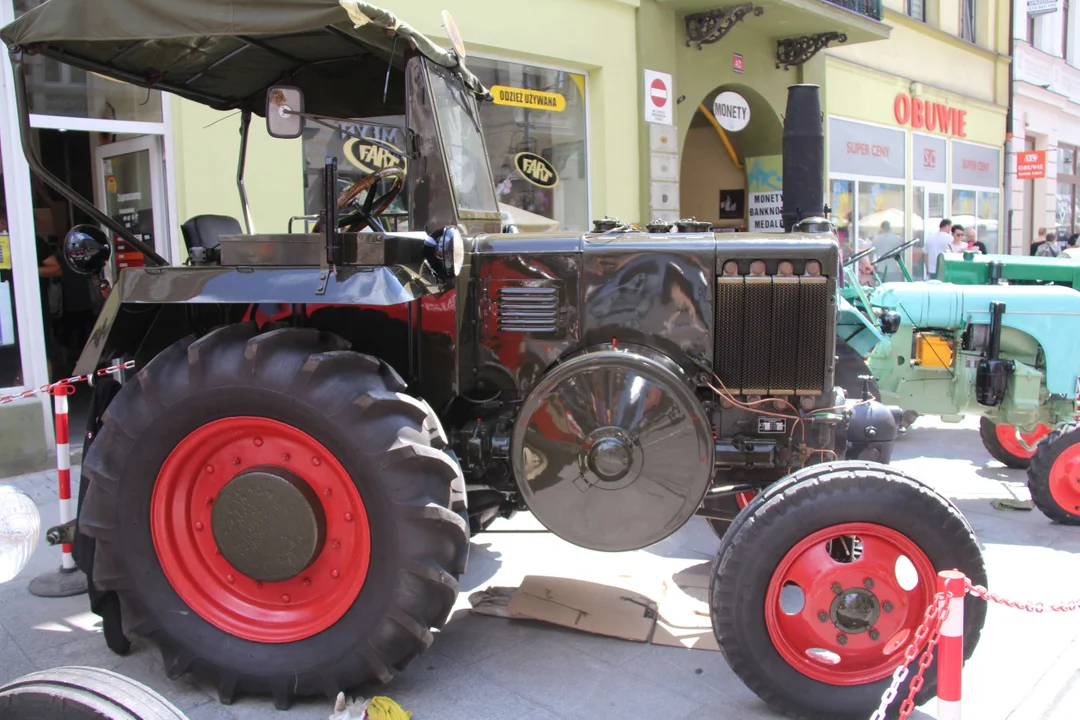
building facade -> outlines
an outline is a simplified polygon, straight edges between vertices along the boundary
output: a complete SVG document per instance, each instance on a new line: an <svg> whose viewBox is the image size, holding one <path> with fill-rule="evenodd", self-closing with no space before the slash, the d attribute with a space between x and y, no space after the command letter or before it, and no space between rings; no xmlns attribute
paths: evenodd
<svg viewBox="0 0 1080 720"><path fill-rule="evenodd" d="M1009 165L1011 191L1012 227L1010 242L1012 252L1027 254L1041 227L1065 235L1080 231L1080 172L1077 168L1077 153L1080 146L1080 32L1080 14L1068 0L1016 0L1013 20L1014 72L1011 154L1015 157Z"/></svg>
<svg viewBox="0 0 1080 720"><path fill-rule="evenodd" d="M503 215L523 229L586 231L597 213L639 218L639 140L638 0L508 0L494 7L484 0L459 0L448 5L467 44L469 68L495 92L495 100L480 110ZM106 80L42 58L30 58L29 100L33 140L46 167L153 245L158 253L176 265L187 258L180 225L196 215L213 214L242 218L235 181L240 119L181 99ZM88 218L31 177L20 147L12 70L5 51L0 67L0 146L3 161L0 185L4 224L0 226L0 395L10 395L69 375L100 306L100 292L50 259L69 228ZM387 157L364 148L367 139L397 148L404 118L360 118L343 125L363 141L337 130L315 126L293 141L271 139L257 121L252 125L246 176L255 229L263 232L299 230L304 217L321 209L317 189L324 157L337 156L344 180L356 178ZM51 400L39 395L0 406L0 476L47 467L53 442ZM428 0L398 0L387 5L419 31L448 46L440 15L445 3ZM0 24L6 24L45 0L0 0ZM538 180L519 169L519 157L540 156L555 175ZM88 400L82 391L72 399L72 426L79 432ZM142 263L139 255L119 246L114 269Z"/></svg>

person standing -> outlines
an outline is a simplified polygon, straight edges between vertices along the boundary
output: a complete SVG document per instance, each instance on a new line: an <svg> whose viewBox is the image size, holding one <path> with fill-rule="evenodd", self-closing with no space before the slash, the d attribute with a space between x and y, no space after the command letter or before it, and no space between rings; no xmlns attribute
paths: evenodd
<svg viewBox="0 0 1080 720"><path fill-rule="evenodd" d="M1057 257L1061 251L1058 244L1056 234L1048 231L1045 241L1038 248L1035 255L1041 257Z"/></svg>
<svg viewBox="0 0 1080 720"><path fill-rule="evenodd" d="M939 230L928 237L925 242L926 270L930 280L936 279L938 259L941 253L945 252L952 240L951 231L953 222L949 219L942 219L939 224Z"/></svg>
<svg viewBox="0 0 1080 720"><path fill-rule="evenodd" d="M1036 240L1031 243L1030 254L1032 256L1036 256L1038 249L1046 242L1047 228L1043 227L1039 227Z"/></svg>
<svg viewBox="0 0 1080 720"><path fill-rule="evenodd" d="M1080 260L1080 247L1078 247L1078 238L1080 234L1076 233L1072 233L1068 238L1065 249L1062 251L1061 255L1070 259Z"/></svg>
<svg viewBox="0 0 1080 720"><path fill-rule="evenodd" d="M951 231L951 239L949 244L946 248L945 252L952 253L963 253L967 248L967 242L965 238L965 230L962 225L957 224L952 226Z"/></svg>
<svg viewBox="0 0 1080 720"><path fill-rule="evenodd" d="M879 234L872 239L875 260L874 265L879 276L886 281L903 281L903 275L897 258L892 257L884 261L876 260L903 245L903 241L900 236L892 232L891 225L887 220L881 223Z"/></svg>
<svg viewBox="0 0 1080 720"><path fill-rule="evenodd" d="M965 240L970 251L976 251L982 254L987 254L986 248L985 244L977 240L977 234L975 228L968 228L965 232Z"/></svg>

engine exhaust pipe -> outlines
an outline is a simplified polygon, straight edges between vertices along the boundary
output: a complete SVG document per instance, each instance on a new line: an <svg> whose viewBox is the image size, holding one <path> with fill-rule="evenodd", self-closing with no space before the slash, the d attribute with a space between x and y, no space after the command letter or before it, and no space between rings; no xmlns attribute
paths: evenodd
<svg viewBox="0 0 1080 720"><path fill-rule="evenodd" d="M794 226L804 218L825 216L824 157L824 129L819 86L811 84L797 84L789 86L782 142L783 162L782 220L785 232L792 232Z"/></svg>

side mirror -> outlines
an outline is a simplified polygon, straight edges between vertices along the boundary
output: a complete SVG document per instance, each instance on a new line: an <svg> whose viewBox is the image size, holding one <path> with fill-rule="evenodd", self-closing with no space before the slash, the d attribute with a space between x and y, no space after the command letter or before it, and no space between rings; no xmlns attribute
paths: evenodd
<svg viewBox="0 0 1080 720"><path fill-rule="evenodd" d="M267 92L267 106L266 117L268 133L271 137L282 139L293 139L298 138L302 135L305 123L301 114L304 110L304 100L302 91L298 88L285 86L273 86Z"/></svg>
<svg viewBox="0 0 1080 720"><path fill-rule="evenodd" d="M96 275L103 270L111 255L111 250L107 235L99 227L92 225L78 225L71 229L65 238L62 254L68 266L76 273L87 275Z"/></svg>

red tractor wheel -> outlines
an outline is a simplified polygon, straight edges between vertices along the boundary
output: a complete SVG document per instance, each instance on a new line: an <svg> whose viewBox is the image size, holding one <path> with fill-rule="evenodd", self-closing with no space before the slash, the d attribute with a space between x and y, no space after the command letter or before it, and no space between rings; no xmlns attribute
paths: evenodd
<svg viewBox="0 0 1080 720"><path fill-rule="evenodd" d="M980 436L985 447L992 457L1008 467L1015 469L1027 469L1035 451L1026 449L1017 439L1015 426L1002 424L996 424L982 416L980 420ZM1040 424L1036 429L1029 433L1019 433L1027 447L1033 447L1050 432L1049 428Z"/></svg>
<svg viewBox="0 0 1080 720"><path fill-rule="evenodd" d="M1069 423L1051 432L1038 446L1028 469L1028 486L1035 504L1046 516L1059 523L1071 525L1080 525L1080 423Z"/></svg>
<svg viewBox="0 0 1080 720"><path fill-rule="evenodd" d="M935 594L937 571L957 568L978 584L987 581L981 553L971 528L956 508L928 487L888 466L864 462L835 462L811 466L777 482L755 498L730 527L719 549L710 589L710 605L714 631L725 657L738 676L772 708L794 717L827 720L867 717L875 710ZM965 604L965 659L974 650L985 618L986 604L969 597ZM921 703L936 694L936 668L931 666L916 700Z"/></svg>
<svg viewBox="0 0 1080 720"><path fill-rule="evenodd" d="M113 400L84 463L83 476L90 483L80 513L80 530L95 539L94 586L118 594L125 631L151 637L162 650L167 673L174 678L190 669L216 685L223 703L242 692L271 693L278 707L288 707L294 695L335 694L369 681L385 682L426 648L451 611L468 552L467 522L452 509L452 486L461 486L461 470L447 449L441 424L426 404L402 393L404 382L385 362L350 351L341 339L309 329L281 329L259 334L248 323L221 328L197 340L184 339L153 359Z"/></svg>

